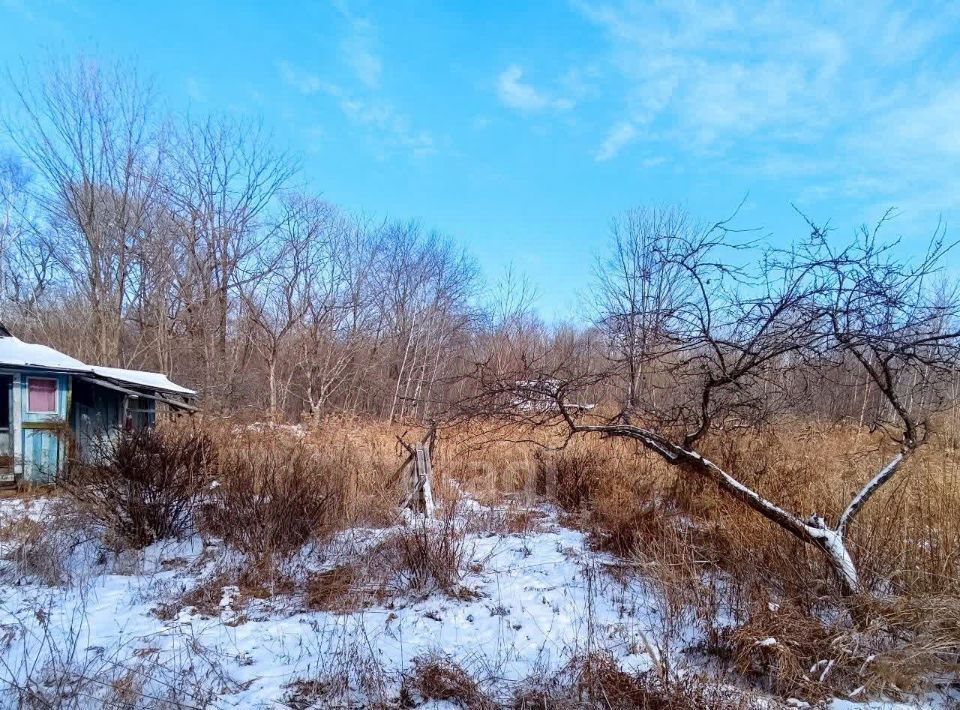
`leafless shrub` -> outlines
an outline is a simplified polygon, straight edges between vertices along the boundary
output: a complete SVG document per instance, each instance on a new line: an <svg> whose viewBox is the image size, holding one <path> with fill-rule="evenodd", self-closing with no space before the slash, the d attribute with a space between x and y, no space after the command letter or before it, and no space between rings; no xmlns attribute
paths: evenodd
<svg viewBox="0 0 960 710"><path fill-rule="evenodd" d="M435 521L419 520L388 538L374 553L379 556L396 577L396 588L425 594L437 590L456 596L470 593L461 587L460 583L473 549L466 539L464 528L452 508Z"/></svg>
<svg viewBox="0 0 960 710"><path fill-rule="evenodd" d="M72 505L76 512L103 527L113 544L142 548L160 539L180 537L189 530L194 520L198 494L202 489L215 452L206 434L192 428L170 428L166 429L139 429L128 432L119 432L105 441L96 462L74 462L63 481L62 490L64 499Z"/></svg>
<svg viewBox="0 0 960 710"><path fill-rule="evenodd" d="M445 701L465 710L495 710L498 706L491 698L481 691L477 681L472 678L463 667L448 656L437 654L433 654L414 659L412 672L404 679L404 689L418 697L422 701Z"/></svg>
<svg viewBox="0 0 960 710"><path fill-rule="evenodd" d="M342 523L344 493L341 472L327 466L320 455L302 442L270 441L264 438L237 437L234 447L222 448L218 459L216 475L203 509L203 525L206 531L223 539L227 545L245 554L256 564L277 556L287 556L297 551L312 538L330 533Z"/></svg>

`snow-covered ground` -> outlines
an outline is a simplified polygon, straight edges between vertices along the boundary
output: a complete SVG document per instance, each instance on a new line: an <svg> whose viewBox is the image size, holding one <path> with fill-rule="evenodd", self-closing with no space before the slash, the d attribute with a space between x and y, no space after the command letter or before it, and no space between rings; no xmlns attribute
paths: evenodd
<svg viewBox="0 0 960 710"><path fill-rule="evenodd" d="M289 591L264 599L244 599L237 587L223 586L213 611L178 604L182 595L208 580L229 561L229 554L214 542L205 544L200 538L157 544L141 552L111 557L82 544L71 561L73 578L69 585L47 586L16 573L14 564L6 561L0 586L0 679L8 688L0 701L14 706L17 697L9 686L72 676L76 679L59 690L95 707L104 693L135 683L146 699L173 694L218 707L272 707L291 697L298 682L319 687L335 678L349 678L350 688L343 701L360 705L372 695L394 698L414 659L437 653L454 659L486 688L495 688L507 698L518 683L554 672L575 656L607 651L627 671L648 670L666 652L676 673L695 663L682 650L698 641L693 625L675 629L668 650L664 650L666 618L657 598L636 575L612 575L609 568L616 562L590 549L583 533L561 526L552 510L541 509L543 516L532 531L510 535L479 524L466 536L467 563L460 594L406 594L347 614L307 609L302 597ZM291 565L290 574L308 575L364 556L372 545L394 531L356 529L342 533L326 548L306 550ZM42 523L48 513L44 502L13 500L0 503L0 523L25 514ZM837 699L835 708L866 707Z"/></svg>

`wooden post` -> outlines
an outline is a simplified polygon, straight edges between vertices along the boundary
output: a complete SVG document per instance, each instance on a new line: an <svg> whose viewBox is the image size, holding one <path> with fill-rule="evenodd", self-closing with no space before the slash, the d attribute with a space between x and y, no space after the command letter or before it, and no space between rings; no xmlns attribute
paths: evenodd
<svg viewBox="0 0 960 710"><path fill-rule="evenodd" d="M430 518L434 517L435 507L432 492L432 467L429 448L423 443L418 443L413 448L412 454L405 465L409 466L408 485L408 492L401 504L400 508L408 508L414 512Z"/></svg>
<svg viewBox="0 0 960 710"><path fill-rule="evenodd" d="M422 461L422 465L420 468L420 495L423 512L428 518L434 518L434 502L432 492L432 465L429 449L422 444L420 444L417 449L422 456L418 457L418 465Z"/></svg>

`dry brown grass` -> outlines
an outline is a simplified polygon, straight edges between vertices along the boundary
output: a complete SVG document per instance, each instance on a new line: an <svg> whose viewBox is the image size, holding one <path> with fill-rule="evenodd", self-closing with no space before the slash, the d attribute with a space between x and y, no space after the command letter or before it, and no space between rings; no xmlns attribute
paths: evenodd
<svg viewBox="0 0 960 710"><path fill-rule="evenodd" d="M639 546L645 548L669 521L682 516L694 530L693 541L717 563L727 562L778 583L809 589L812 581L822 582L821 594L832 584L816 552L795 543L770 523L699 480L687 478L629 442L585 437L575 439L564 450L535 452L528 478L535 481L553 476L556 481L554 498L567 510L580 515L610 550L625 554ZM906 466L902 475L873 499L853 527L851 545L867 587L876 592L903 594L957 594L960 588L960 516L955 515L960 499L960 452L948 445L949 438L941 435ZM834 519L856 490L877 470L887 452L880 436L850 427L822 427L795 423L762 433L741 433L708 442L706 453L746 483L785 507L805 515L817 512Z"/></svg>
<svg viewBox="0 0 960 710"><path fill-rule="evenodd" d="M414 524L389 537L374 553L380 556L397 577L400 589L420 594L438 591L453 596L461 596L464 592L459 585L472 551L465 538L463 527L452 510L438 518L436 525Z"/></svg>
<svg viewBox="0 0 960 710"><path fill-rule="evenodd" d="M477 682L458 664L449 657L437 653L428 656L414 659L412 673L405 679L403 695L411 694L417 696L422 701L445 701L465 710L495 710L499 706L480 690Z"/></svg>
<svg viewBox="0 0 960 710"><path fill-rule="evenodd" d="M322 453L327 468L341 478L345 519L351 523L378 527L396 524L396 508L403 494L401 480L389 480L407 453L396 440L399 435L410 441L422 435L419 430L408 432L400 427L348 417L329 417L315 427L308 428L304 438L306 444Z"/></svg>
<svg viewBox="0 0 960 710"><path fill-rule="evenodd" d="M353 563L347 563L309 576L306 582L304 596L306 606L310 609L339 613L351 613L375 604L383 598L380 586L368 587L366 578L360 565Z"/></svg>
<svg viewBox="0 0 960 710"><path fill-rule="evenodd" d="M68 581L68 562L70 554L77 543L75 536L70 535L69 531L58 525L42 525L24 516L8 523L3 529L2 539L13 544L4 558L14 564L12 569L18 576L31 577L48 586L58 586Z"/></svg>
<svg viewBox="0 0 960 710"><path fill-rule="evenodd" d="M7 511L0 521L0 541L5 542L7 549L2 559L13 563L3 569L2 581L20 583L20 578L28 577L48 586L68 585L72 578L70 560L75 551L92 536L86 520L59 498L51 495L41 499L29 498L25 500L21 509L17 511ZM45 506L45 512L34 511L34 506Z"/></svg>
<svg viewBox="0 0 960 710"><path fill-rule="evenodd" d="M952 610L960 608L960 456L957 421L944 420L932 438L893 481L869 503L851 530L850 546L865 586L881 603L871 603L862 611L868 630L851 628L843 619L836 584L821 555L700 480L690 480L628 441L579 436L558 452L532 445L530 431L498 427L492 435L468 429L441 434L443 469L454 474L473 496L490 503L543 494L563 506L570 522L590 530L598 546L624 557L628 567L651 579L673 614L691 614L706 631L707 650L729 661L744 674L780 693L803 692L814 698L829 692L898 693L897 688L921 689L934 677L956 677L960 635ZM763 431L742 431L705 442L705 453L743 481L779 504L804 516L817 512L832 521L890 453L890 444L880 434L853 426L794 421ZM540 442L557 446L559 435L539 432ZM734 630L727 633L720 619L732 613ZM756 641L776 636L779 646L756 646ZM831 660L831 670L820 679Z"/></svg>
<svg viewBox="0 0 960 710"><path fill-rule="evenodd" d="M215 443L221 455L215 474L220 487L235 490L242 500L269 501L271 487L295 504L297 495L308 495L312 491L332 494L328 502L335 503L335 510L328 507L325 517L332 528L342 528L354 525L384 526L396 523L396 507L402 493L399 480L388 486L388 480L402 459L401 448L396 440L397 429L384 425L337 417L323 420L317 425L307 428L260 426L239 426L229 422L208 419L201 425Z"/></svg>
<svg viewBox="0 0 960 710"><path fill-rule="evenodd" d="M896 689L919 689L935 674L955 676L960 643L960 460L955 424L947 421L897 478L870 502L852 529L850 544L866 587L881 601L865 608L866 629L854 629L837 614L841 608L835 584L820 555L703 482L686 479L630 442L583 436L555 452L530 443L531 431L500 427L492 434L478 426L440 431L434 456L435 490L440 499L455 500L461 488L482 502L505 504L504 512L485 524L507 533L527 533L537 525L536 516L510 506L540 497L560 503L572 523L585 527L601 547L622 557L626 568L652 581L670 614L691 616L704 628L707 650L747 677L779 693L802 692L811 697L865 686L865 693L897 693ZM202 421L201 425L229 461L245 460L218 470L217 479L227 492L238 475L240 490L268 490L268 495L250 495L250 511L223 498L221 524L207 529L234 545L241 526L249 538L265 537L270 541L260 552L290 551L348 525L394 525L403 482L390 478L407 453L396 440L417 441L424 431L338 417L305 429L238 427L230 423ZM832 520L890 451L880 435L853 427L790 422L764 432L744 431L705 442L705 453L776 503L804 515L817 512ZM413 528L376 546L351 563L314 576L301 592L308 607L343 611L364 607L400 593L439 590L456 595L463 570L462 531L441 529ZM263 488L270 469L284 469L284 486ZM302 497L321 496L325 503L311 512ZM261 571L263 586L275 583L277 572ZM537 435L553 446L561 440L550 432ZM823 661L832 668L821 680ZM756 642L775 637L777 646ZM721 619L734 621L728 631Z"/></svg>
<svg viewBox="0 0 960 710"><path fill-rule="evenodd" d="M440 432L434 460L441 493L445 492L444 479L454 479L471 495L483 501L502 503L517 496L547 495L591 528L607 549L626 555L672 533L678 522L687 526L683 544L696 545L699 559L729 567L787 592L818 597L832 592L833 583L817 552L798 544L762 518L701 481L685 479L667 465L639 449L634 442L587 436L575 438L561 451L548 450L529 442L533 436L552 446L562 441L556 433L540 433L518 428L474 426ZM960 595L960 481L960 456L954 431L960 429L954 421L941 422L938 434L906 465L901 475L870 502L852 529L850 545L868 590L899 595ZM805 515L816 512L834 519L857 489L874 473L890 450L881 435L848 425L829 426L791 421L763 432L745 431L707 441L704 451L744 481L786 508ZM380 471L391 470L401 453L395 441L399 428L376 424L339 421L350 437L362 441L371 459L382 461ZM357 474L357 490L372 477ZM410 430L408 441L423 433Z"/></svg>
<svg viewBox="0 0 960 710"><path fill-rule="evenodd" d="M685 710L692 708L707 710L747 710L751 708L773 708L771 704L752 701L749 695L733 692L717 683L694 677L679 678L668 682L651 673L626 673L612 659L600 653L572 659L561 671L551 676L530 679L519 688L514 697L513 707L517 710Z"/></svg>
<svg viewBox="0 0 960 710"><path fill-rule="evenodd" d="M413 523L394 532L352 561L310 576L306 584L305 601L309 608L340 613L348 613L409 594L419 598L436 591L454 598L469 598L474 593L462 586L461 581L471 560L471 549L466 539L466 526L456 517L453 504L442 507L437 519L430 524Z"/></svg>

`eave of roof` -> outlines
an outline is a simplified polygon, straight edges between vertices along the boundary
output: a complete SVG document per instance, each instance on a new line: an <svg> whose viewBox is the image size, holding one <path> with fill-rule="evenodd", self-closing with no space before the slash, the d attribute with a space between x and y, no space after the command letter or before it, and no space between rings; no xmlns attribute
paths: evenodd
<svg viewBox="0 0 960 710"><path fill-rule="evenodd" d="M87 375L98 380L112 382L141 390L159 392L186 398L195 398L196 392L172 382L164 374L155 372L94 366L89 365L47 346L24 342L12 336L0 336L0 367L43 370L50 372L73 373Z"/></svg>

